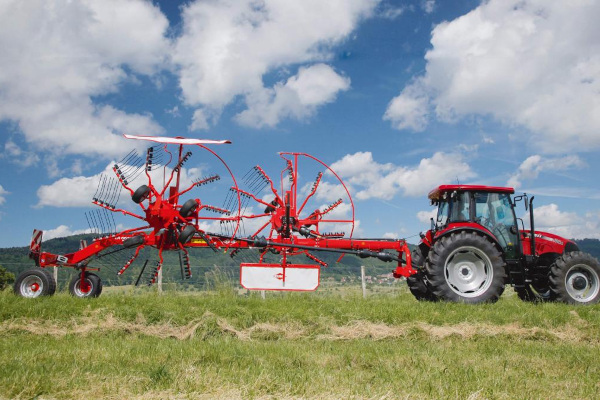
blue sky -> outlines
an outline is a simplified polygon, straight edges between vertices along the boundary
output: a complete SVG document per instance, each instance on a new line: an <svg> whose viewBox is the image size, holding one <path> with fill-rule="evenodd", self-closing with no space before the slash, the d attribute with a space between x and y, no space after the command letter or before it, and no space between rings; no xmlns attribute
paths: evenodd
<svg viewBox="0 0 600 400"><path fill-rule="evenodd" d="M232 145L215 148L239 179L257 163L275 178L283 167L277 151L307 152L332 165L350 188L355 203L358 234L369 237L408 237L414 243L418 232L426 229L431 210L426 195L435 185L454 182L509 186L536 196L537 227L569 237L600 237L600 182L598 178L600 139L600 8L597 1L524 0L408 1L365 0L281 2L268 0L190 1L29 1L3 0L0 4L0 148L0 247L27 245L33 228L46 230L46 238L81 232L89 227L83 214L93 208L91 201L99 175L137 144L122 138L121 133L233 140ZM188 174L210 172L212 161L199 153ZM135 221L121 219L122 227L135 226ZM309 165L303 176L313 176Z"/></svg>

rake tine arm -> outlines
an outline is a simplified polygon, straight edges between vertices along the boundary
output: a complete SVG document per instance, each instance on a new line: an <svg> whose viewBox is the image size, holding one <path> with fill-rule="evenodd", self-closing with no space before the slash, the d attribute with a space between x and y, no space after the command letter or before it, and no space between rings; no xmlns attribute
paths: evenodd
<svg viewBox="0 0 600 400"><path fill-rule="evenodd" d="M118 208L114 208L105 204L103 204L97 201L92 201L92 203L100 207L108 210L114 212L120 212L124 215L128 215L142 220L145 220L145 218L136 214L130 212L123 209Z"/></svg>
<svg viewBox="0 0 600 400"><path fill-rule="evenodd" d="M117 165L115 163L115 166L113 166L113 171L117 177L123 188L124 188L129 191L132 196L134 193L134 191L128 186L128 182L125 178L122 173L119 173L120 170L119 170Z"/></svg>
<svg viewBox="0 0 600 400"><path fill-rule="evenodd" d="M237 191L241 194L245 195L253 199L257 202L263 205L268 207L272 207L272 204L266 202L258 198L252 194L243 190L238 188ZM275 191L274 195L275 194L277 201L280 205L284 203ZM267 215L269 214L264 214Z"/></svg>
<svg viewBox="0 0 600 400"><path fill-rule="evenodd" d="M321 181L323 175L320 171L313 185L313 187L311 191L304 201L301 206L297 212L299 216L308 201L316 192L318 188Z"/></svg>
<svg viewBox="0 0 600 400"><path fill-rule="evenodd" d="M257 165L255 168L264 178L268 183L270 186L271 190L278 200L279 204L283 204L283 202L279 196L277 190L276 190L272 181L268 175L266 173L261 167Z"/></svg>
<svg viewBox="0 0 600 400"><path fill-rule="evenodd" d="M135 254L128 260L122 268L118 271L117 275L121 275L128 269L138 256L140 252L140 250L146 245L142 244L136 248Z"/></svg>
<svg viewBox="0 0 600 400"><path fill-rule="evenodd" d="M204 179L198 180L191 184L189 187L173 196L169 197L168 202L169 200L169 202L175 198L175 197L180 196L188 192L195 187L197 187L210 183L220 180L220 176L218 175L214 175L212 176L208 176L210 177Z"/></svg>

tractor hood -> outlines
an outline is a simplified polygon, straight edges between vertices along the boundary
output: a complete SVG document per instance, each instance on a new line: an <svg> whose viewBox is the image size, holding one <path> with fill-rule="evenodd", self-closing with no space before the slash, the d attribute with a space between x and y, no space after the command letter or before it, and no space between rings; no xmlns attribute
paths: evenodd
<svg viewBox="0 0 600 400"><path fill-rule="evenodd" d="M551 233L535 230L535 243L536 255L540 255L549 253L562 254L565 252L575 251L579 250L577 244L572 241ZM531 231L529 230L521 231L521 237L523 250L525 254L530 255Z"/></svg>

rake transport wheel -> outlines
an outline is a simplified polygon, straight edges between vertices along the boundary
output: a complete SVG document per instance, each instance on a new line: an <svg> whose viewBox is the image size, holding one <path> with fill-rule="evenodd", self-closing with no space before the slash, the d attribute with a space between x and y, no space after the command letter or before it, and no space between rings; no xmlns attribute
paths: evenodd
<svg viewBox="0 0 600 400"><path fill-rule="evenodd" d="M432 292L429 283L423 270L424 266L424 259L420 249L418 248L411 252L412 260L412 264L418 271L416 274L412 275L407 278L407 284L410 291L418 301L439 301L438 297Z"/></svg>
<svg viewBox="0 0 600 400"><path fill-rule="evenodd" d="M556 296L553 293L549 288L540 288L536 289L534 285L528 284L521 288L514 288L517 295L522 301L529 302L537 303L542 302L547 302L554 301Z"/></svg>
<svg viewBox="0 0 600 400"><path fill-rule="evenodd" d="M54 294L56 289L56 283L52 275L49 271L42 268L35 268L23 272L17 277L13 288L16 295L28 298L33 298L41 296L49 296Z"/></svg>
<svg viewBox="0 0 600 400"><path fill-rule="evenodd" d="M69 293L76 297L83 298L87 298L96 297L100 296L103 287L102 282L99 276L93 273L85 272L85 281L86 285L82 285L81 278L81 274L79 273L75 276L74 276L69 285Z"/></svg>
<svg viewBox="0 0 600 400"><path fill-rule="evenodd" d="M550 279L550 286L552 291L556 296L556 300L571 304L592 304L597 303L600 299L600 265L596 259L587 253L577 251L564 254L555 261L551 268Z"/></svg>
<svg viewBox="0 0 600 400"><path fill-rule="evenodd" d="M504 291L505 273L504 262L500 252L492 242L483 236L473 232L461 231L446 236L437 241L430 251L426 263L427 278L431 284L435 295L440 298L447 301L470 303L496 302Z"/></svg>
<svg viewBox="0 0 600 400"><path fill-rule="evenodd" d="M146 185L141 185L131 196L133 201L138 204L140 203L144 200L149 196L151 191L150 187Z"/></svg>

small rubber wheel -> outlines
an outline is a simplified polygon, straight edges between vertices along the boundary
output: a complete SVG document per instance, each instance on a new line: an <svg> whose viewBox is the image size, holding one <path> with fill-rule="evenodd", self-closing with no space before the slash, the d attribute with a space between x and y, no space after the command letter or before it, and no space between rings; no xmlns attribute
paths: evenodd
<svg viewBox="0 0 600 400"><path fill-rule="evenodd" d="M536 303L545 302L549 302L553 301L555 297L550 289L539 291L535 289L533 285L527 284L521 288L514 288L517 295L522 301Z"/></svg>
<svg viewBox="0 0 600 400"><path fill-rule="evenodd" d="M278 205L277 199L274 199L270 204L270 205L265 208L264 213L267 214L271 213L275 210Z"/></svg>
<svg viewBox="0 0 600 400"><path fill-rule="evenodd" d="M138 235L129 238L123 241L123 245L125 248L129 248L136 247L144 243L144 237L140 235Z"/></svg>
<svg viewBox="0 0 600 400"><path fill-rule="evenodd" d="M188 225L180 232L179 237L178 241L182 244L184 244L188 242L196 232L196 228L192 225Z"/></svg>
<svg viewBox="0 0 600 400"><path fill-rule="evenodd" d="M461 231L445 236L435 242L430 251L426 263L427 279L431 284L433 292L437 297L448 301L469 303L496 302L504 291L506 275L505 264L498 248L486 237L475 232Z"/></svg>
<svg viewBox="0 0 600 400"><path fill-rule="evenodd" d="M40 268L35 268L23 272L17 277L13 288L16 295L28 298L35 298L41 296L49 296L54 294L56 290L56 283L50 271Z"/></svg>
<svg viewBox="0 0 600 400"><path fill-rule="evenodd" d="M147 199L151 191L151 189L146 185L142 185L133 193L131 197L134 202L138 204Z"/></svg>
<svg viewBox="0 0 600 400"><path fill-rule="evenodd" d="M69 290L70 294L76 297L81 298L88 298L97 297L101 294L103 286L101 280L99 276L93 273L85 272L85 283L87 284L87 288L81 285L81 274L79 273L75 276L74 276L69 285Z"/></svg>
<svg viewBox="0 0 600 400"><path fill-rule="evenodd" d="M564 254L556 260L551 267L550 280L550 288L555 295L557 300L565 303L574 304L596 304L600 299L600 265L597 259L587 253L577 251Z"/></svg>
<svg viewBox="0 0 600 400"><path fill-rule="evenodd" d="M183 218L187 218L191 216L195 211L198 207L198 203L194 199L190 199L184 203L181 208L179 212L180 214Z"/></svg>
<svg viewBox="0 0 600 400"><path fill-rule="evenodd" d="M412 261L412 265L418 272L412 275L407 278L407 284L410 291L418 301L430 301L434 302L439 300L436 295L432 292L431 288L423 271L424 265L424 260L420 248L417 248L411 252Z"/></svg>

